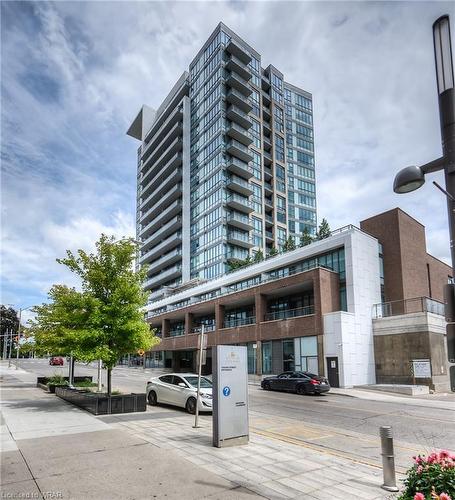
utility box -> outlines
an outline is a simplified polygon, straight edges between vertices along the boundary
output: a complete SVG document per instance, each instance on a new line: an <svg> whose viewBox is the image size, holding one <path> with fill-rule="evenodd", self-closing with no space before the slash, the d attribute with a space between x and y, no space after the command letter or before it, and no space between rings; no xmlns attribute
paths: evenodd
<svg viewBox="0 0 455 500"><path fill-rule="evenodd" d="M247 359L247 346L240 346L217 345L214 351L213 396L213 447L223 447L247 444L249 439L248 406L248 382Z"/></svg>

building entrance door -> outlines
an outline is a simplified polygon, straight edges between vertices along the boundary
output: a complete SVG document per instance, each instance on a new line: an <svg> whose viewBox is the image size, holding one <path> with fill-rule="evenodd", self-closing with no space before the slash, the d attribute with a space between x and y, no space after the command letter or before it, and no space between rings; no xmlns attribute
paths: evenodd
<svg viewBox="0 0 455 500"><path fill-rule="evenodd" d="M339 387L339 376L338 361L338 357L327 357L327 370L329 383L331 387L335 387L335 388Z"/></svg>

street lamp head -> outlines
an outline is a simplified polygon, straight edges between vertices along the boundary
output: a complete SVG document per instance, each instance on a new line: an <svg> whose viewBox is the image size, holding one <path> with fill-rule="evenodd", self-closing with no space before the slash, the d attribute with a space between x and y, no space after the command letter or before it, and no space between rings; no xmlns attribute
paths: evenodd
<svg viewBox="0 0 455 500"><path fill-rule="evenodd" d="M454 79L451 42L449 15L443 15L433 23L433 32L436 70L438 91L439 95L448 90L454 88Z"/></svg>
<svg viewBox="0 0 455 500"><path fill-rule="evenodd" d="M400 194L407 193L415 190L419 188L424 184L425 180L424 173L421 167L413 166L409 166L399 171L394 180L393 189L395 193Z"/></svg>

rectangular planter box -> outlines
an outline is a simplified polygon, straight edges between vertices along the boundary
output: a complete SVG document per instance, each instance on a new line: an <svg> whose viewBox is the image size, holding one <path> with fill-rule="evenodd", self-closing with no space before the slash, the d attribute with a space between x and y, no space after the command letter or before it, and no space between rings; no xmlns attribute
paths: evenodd
<svg viewBox="0 0 455 500"><path fill-rule="evenodd" d="M136 412L146 411L146 397L145 393L136 394L114 395L109 398L104 394L99 394L84 390L71 389L67 387L57 386L55 392L57 396L75 405L88 411L93 414L98 415L114 414Z"/></svg>
<svg viewBox="0 0 455 500"><path fill-rule="evenodd" d="M55 393L55 388L59 386L53 384L47 385L47 381L48 381L50 377L37 377L37 387L47 391L51 393ZM90 376L76 376L72 378L74 382L83 382L87 381L92 382L94 377ZM64 380L69 381L69 377L64 377L63 376ZM60 387L64 387L66 386L62 386Z"/></svg>

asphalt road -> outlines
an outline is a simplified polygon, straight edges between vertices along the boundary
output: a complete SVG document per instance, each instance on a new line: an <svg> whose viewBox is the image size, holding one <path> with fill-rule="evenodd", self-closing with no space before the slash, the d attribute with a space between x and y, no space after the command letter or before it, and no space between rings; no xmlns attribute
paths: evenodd
<svg viewBox="0 0 455 500"><path fill-rule="evenodd" d="M427 407L391 402L367 400L330 393L320 396L300 396L293 394L263 391L260 387L251 384L249 391L250 425L251 430L270 437L324 450L330 453L351 455L366 461L378 463L380 459L378 449L379 444L378 435L380 425L392 425L398 465L407 466L412 455L418 453L426 453L435 448L455 450L455 411L450 409L432 409L430 400ZM143 391L147 379L160 372L149 370L119 367L113 370L113 388L135 392ZM48 360L34 359L20 361L21 367L38 375L48 376L58 372L67 375L68 368L66 361L64 367L53 367L48 365ZM77 363L75 370L75 375L92 375L96 381L96 367Z"/></svg>

